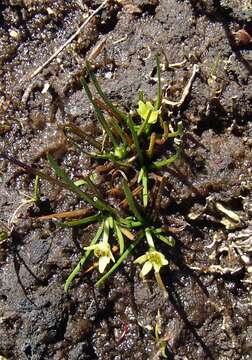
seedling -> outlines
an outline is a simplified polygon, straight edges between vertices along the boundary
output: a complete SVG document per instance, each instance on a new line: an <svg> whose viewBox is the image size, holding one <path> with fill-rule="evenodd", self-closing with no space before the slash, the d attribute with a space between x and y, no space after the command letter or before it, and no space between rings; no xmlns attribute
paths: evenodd
<svg viewBox="0 0 252 360"><path fill-rule="evenodd" d="M168 346L168 343L166 338L164 337L160 337L161 331L161 320L162 322L160 311L158 308L157 320L154 331L155 333L155 340L158 348L157 359L160 356L164 358L167 358L166 350Z"/></svg>
<svg viewBox="0 0 252 360"><path fill-rule="evenodd" d="M8 223L8 225L10 228L12 224L16 222L18 215L23 207L29 207L34 204L38 204L40 201L39 182L39 177L40 176L36 175L34 183L34 186L33 195L31 196L25 194L21 194L24 196L24 199L22 199L21 204L17 207Z"/></svg>

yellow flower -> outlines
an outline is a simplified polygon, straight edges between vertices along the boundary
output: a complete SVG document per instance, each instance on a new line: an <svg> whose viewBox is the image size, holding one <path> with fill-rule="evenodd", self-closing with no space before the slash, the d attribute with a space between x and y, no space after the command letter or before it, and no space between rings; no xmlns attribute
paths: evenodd
<svg viewBox="0 0 252 360"><path fill-rule="evenodd" d="M157 122L158 114L159 116L159 111L154 109L154 106L148 100L146 103L141 100L138 103L138 107L137 111L139 115L143 120L147 120L148 116L149 115L148 124L154 124ZM149 114L150 113L150 116Z"/></svg>
<svg viewBox="0 0 252 360"><path fill-rule="evenodd" d="M103 241L97 244L88 246L83 249L87 250L92 250L94 251L94 255L99 258L98 264L100 273L103 273L106 267L110 262L112 260L114 263L115 261L115 260L111 251L111 249L109 243L105 241Z"/></svg>
<svg viewBox="0 0 252 360"><path fill-rule="evenodd" d="M155 250L150 250L135 260L134 263L141 264L139 265L143 264L142 271L141 269L140 276L145 277L153 268L155 273L159 273L161 267L167 265L168 265L168 261L162 253Z"/></svg>

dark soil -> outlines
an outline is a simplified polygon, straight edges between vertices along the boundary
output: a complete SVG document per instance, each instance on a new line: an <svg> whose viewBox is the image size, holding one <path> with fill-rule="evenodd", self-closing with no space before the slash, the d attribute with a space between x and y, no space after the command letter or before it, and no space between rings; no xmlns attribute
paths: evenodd
<svg viewBox="0 0 252 360"><path fill-rule="evenodd" d="M41 203L37 206L31 204L20 208L15 223L8 228L10 220L26 194L32 195L34 178L7 160L0 161L0 227L9 233L9 238L0 244L0 356L9 359L51 359L55 360L100 359L161 359L160 346L154 338L155 324L160 321L161 338L167 343L168 359L233 359L250 359L252 351L251 295L252 205L251 194L252 148L252 45L237 42L233 33L243 28L252 35L252 9L250 1L231 0L131 0L113 1L95 17L78 37L31 81L30 74L74 33L84 20L86 6L94 10L102 1L51 1L5 0L0 5L0 149L9 155L51 173L44 154L49 150L71 175L77 178L92 171L90 159L78 153L66 140L62 127L70 117L76 124L93 126L94 117L79 81L87 57L103 37L107 37L106 45L94 60L97 75L102 86L113 100L132 110L136 104L139 90L142 89L148 98L155 99L156 85L149 75L155 76L155 53L164 51L170 64L187 60L181 68L162 71L163 86L167 86L167 97L174 101L179 99L192 72L193 64L198 64L200 69L185 103L174 114L174 119L183 121L185 132L183 139L184 154L175 164L165 170L168 180L162 200L162 222L175 231L176 247L167 253L171 265L161 273L170 297L165 299L151 276L144 283L139 277L139 268L131 261L140 254L132 254L116 273L99 289L93 287L99 273L83 274L76 279L68 293L63 292L64 281L81 256L82 243L87 244L95 231L94 227L76 232L60 228L53 222L37 222L36 216L78 208L82 205L72 194L41 181ZM219 56L220 62L215 74L213 70ZM220 205L233 212L226 215ZM231 219L234 213L239 219Z"/></svg>

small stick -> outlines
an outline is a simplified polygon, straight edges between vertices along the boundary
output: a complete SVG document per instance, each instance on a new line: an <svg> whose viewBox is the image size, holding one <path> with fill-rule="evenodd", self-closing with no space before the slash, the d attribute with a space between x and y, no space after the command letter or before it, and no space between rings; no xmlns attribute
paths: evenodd
<svg viewBox="0 0 252 360"><path fill-rule="evenodd" d="M104 48L106 44L107 38L108 37L103 37L94 48L91 52L88 57L88 61L91 62L95 60L100 53Z"/></svg>
<svg viewBox="0 0 252 360"><path fill-rule="evenodd" d="M95 15L108 3L108 0L105 0L84 22L70 38L61 46L55 51L53 55L40 66L32 73L30 79L31 79L40 73L52 60L56 58L59 53L67 47L78 35L82 30Z"/></svg>
<svg viewBox="0 0 252 360"><path fill-rule="evenodd" d="M84 209L80 209L76 210L57 213L41 216L35 219L41 221L54 219L71 218L75 218L81 216L85 216L89 215L92 211L92 209L86 208Z"/></svg>
<svg viewBox="0 0 252 360"><path fill-rule="evenodd" d="M171 101L163 97L162 104L166 104L173 107L181 107L186 99L189 93L193 82L196 75L199 71L199 66L195 64L193 67L193 71L191 76L187 84L184 89L183 93L180 100L175 102L173 101Z"/></svg>

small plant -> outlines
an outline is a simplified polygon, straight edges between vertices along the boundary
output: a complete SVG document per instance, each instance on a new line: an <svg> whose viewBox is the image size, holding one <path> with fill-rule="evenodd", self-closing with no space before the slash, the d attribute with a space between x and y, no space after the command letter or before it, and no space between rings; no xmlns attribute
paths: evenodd
<svg viewBox="0 0 252 360"><path fill-rule="evenodd" d="M163 253L156 249L159 240L169 246L174 246L174 239L167 235L156 219L155 201L150 199L153 194L149 174L172 164L180 156L180 150L171 139L182 135L182 126L180 122L177 126L177 130L170 132L167 115L163 113L159 58L157 56L158 90L155 102L145 100L143 93L140 93L137 109L128 113L115 106L103 91L89 64L86 65L87 75L92 82L99 97L93 95L85 78L80 79L88 99L92 104L98 120L106 135L106 140L101 144L94 139L82 129L70 121L65 128L69 141L82 151L95 160L97 168L101 167L122 175L116 187L112 187L111 191L116 189L124 199L116 202L111 205L102 190L97 188L95 181L96 173L84 179L74 182L56 162L50 154L48 154L48 161L58 178L52 177L46 174L4 154L2 155L25 169L29 173L65 188L69 190L91 206L82 218L61 222L61 226L70 228L82 226L93 223L99 223L97 231L90 244L84 247L84 254L67 279L65 285L66 292L73 280L83 267L92 253L98 262L94 264L102 275L96 284L98 286L105 282L140 242L147 247L146 252L137 258L134 262L143 266L139 276L144 277L153 270L157 282L166 297L167 293L160 275L160 269L169 264ZM168 158L164 158L162 154L170 148L175 148L175 153ZM96 150L87 152L84 148L83 141L87 143ZM138 193L142 191L142 200L136 200ZM67 214L73 216L74 211ZM84 185L85 191L81 190ZM112 262L112 267L108 268Z"/></svg>
<svg viewBox="0 0 252 360"><path fill-rule="evenodd" d="M23 193L24 198L21 200L21 204L17 207L9 221L8 225L10 228L12 224L15 223L17 218L19 214L21 209L28 206L29 207L34 204L38 204L40 201L39 182L39 177L40 176L36 175L34 183L34 188L32 196L31 196L24 194Z"/></svg>
<svg viewBox="0 0 252 360"><path fill-rule="evenodd" d="M160 358L160 356L167 359L168 357L166 353L166 351L168 347L168 342L165 336L164 337L160 337L161 331L161 326L162 320L160 312L160 311L158 308L157 320L154 331L155 335L155 339L158 349L157 353L155 358Z"/></svg>

